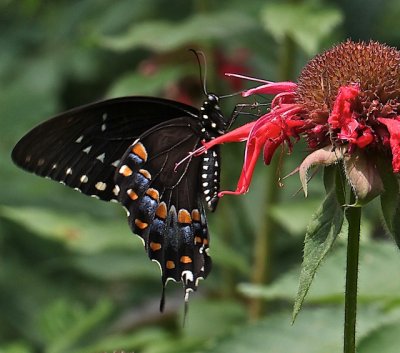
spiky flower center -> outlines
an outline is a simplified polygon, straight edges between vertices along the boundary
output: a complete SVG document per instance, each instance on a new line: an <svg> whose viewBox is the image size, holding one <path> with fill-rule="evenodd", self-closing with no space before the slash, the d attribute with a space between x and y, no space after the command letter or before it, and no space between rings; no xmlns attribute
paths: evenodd
<svg viewBox="0 0 400 353"><path fill-rule="evenodd" d="M372 103L374 111L379 110L385 116L395 111L397 114L398 103L400 95L400 52L394 48L376 42L362 43L357 43L350 41L346 41L312 59L303 69L298 80L298 88L297 92L298 100L310 113L314 111L327 111L331 110L340 87L355 84L359 85L361 93L360 102L368 111Z"/></svg>
<svg viewBox="0 0 400 353"><path fill-rule="evenodd" d="M300 75L296 92L296 100L304 109L302 118L310 123L307 136L310 147L317 148L333 143L337 145L349 145L349 152L357 148L374 148L387 150L389 146L388 131L379 119L386 118L393 119L400 115L400 52L394 48L372 41L370 43L346 41L312 59L304 68ZM340 105L345 103L346 97L351 93L352 87L358 90L351 100L351 106L347 116L335 116L337 110Z"/></svg>

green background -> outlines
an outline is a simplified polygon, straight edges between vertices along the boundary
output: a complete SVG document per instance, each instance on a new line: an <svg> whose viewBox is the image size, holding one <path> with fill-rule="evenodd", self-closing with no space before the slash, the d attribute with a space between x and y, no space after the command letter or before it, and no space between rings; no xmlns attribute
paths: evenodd
<svg viewBox="0 0 400 353"><path fill-rule="evenodd" d="M21 136L36 124L61 111L99 99L124 95L152 95L187 101L198 107L203 98L196 61L187 48L201 49L207 57L207 89L220 94L227 94L249 87L251 83L225 79L224 72L239 72L269 80L295 80L304 64L318 52L348 38L355 40L377 40L400 48L400 4L397 0L311 1L237 1L121 0L51 1L29 0L14 1L0 0L0 353L18 353L111 352L116 351L156 353L179 352L340 352L342 347L343 303L345 252L343 236L320 270L296 322L290 326L291 310L298 283L304 233L308 222L324 196L321 172L309 183L309 198L304 198L297 175L284 179L284 187L278 188L277 176L259 163L249 194L240 197L224 196L215 214L209 215L214 270L191 297L187 322L182 326L183 292L180 284L169 283L165 313L158 312L161 284L158 266L149 261L138 238L131 234L122 207L94 200L53 182L31 175L16 168L10 160L11 149ZM400 321L400 254L383 228L378 205L374 201L363 212L359 300L358 352L398 352ZM223 189L234 189L241 169L243 146L226 144L223 148ZM281 178L293 170L307 153L307 147L300 143L288 158L285 153L276 153ZM267 284L259 285L254 279L260 271L260 250L263 257ZM237 101L228 98L222 103L225 114L229 115ZM237 124L244 124L251 117L242 115ZM269 203L272 192L277 202ZM254 304L263 306L255 312ZM271 230L265 235L266 223Z"/></svg>

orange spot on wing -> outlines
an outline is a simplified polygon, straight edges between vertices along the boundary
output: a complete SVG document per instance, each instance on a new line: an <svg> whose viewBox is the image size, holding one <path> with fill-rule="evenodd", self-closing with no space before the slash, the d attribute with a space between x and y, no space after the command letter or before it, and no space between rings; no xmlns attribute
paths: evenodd
<svg viewBox="0 0 400 353"><path fill-rule="evenodd" d="M174 269L175 267L175 263L173 261L169 260L166 262L166 268L172 270L170 269Z"/></svg>
<svg viewBox="0 0 400 353"><path fill-rule="evenodd" d="M198 209L193 209L191 213L192 219L197 222L199 222L201 218L200 213Z"/></svg>
<svg viewBox="0 0 400 353"><path fill-rule="evenodd" d="M119 173L125 176L126 177L127 177L133 174L132 170L126 165L124 165L120 168Z"/></svg>
<svg viewBox="0 0 400 353"><path fill-rule="evenodd" d="M183 256L180 258L180 262L185 264L192 263L192 259L188 256Z"/></svg>
<svg viewBox="0 0 400 353"><path fill-rule="evenodd" d="M132 148L132 152L142 159L145 163L148 157L147 152L145 148L142 143L138 142Z"/></svg>
<svg viewBox="0 0 400 353"><path fill-rule="evenodd" d="M195 244L201 244L202 242L202 238L198 236L196 236L195 239Z"/></svg>
<svg viewBox="0 0 400 353"><path fill-rule="evenodd" d="M161 249L162 245L159 243L154 242L150 242L149 247L152 249L150 250L156 251Z"/></svg>
<svg viewBox="0 0 400 353"><path fill-rule="evenodd" d="M161 203L160 203L156 211L156 216L160 218L161 219L166 219L167 215L167 208L165 203L163 202Z"/></svg>
<svg viewBox="0 0 400 353"><path fill-rule="evenodd" d="M137 219L135 219L135 224L138 228L142 230L148 227L148 223L142 222L141 220Z"/></svg>
<svg viewBox="0 0 400 353"><path fill-rule="evenodd" d="M149 188L146 192L146 194L150 196L153 199L157 201L159 200L159 193L156 189L152 188Z"/></svg>
<svg viewBox="0 0 400 353"><path fill-rule="evenodd" d="M136 192L131 189L128 189L127 192L128 196L133 200L137 200L138 198L138 196Z"/></svg>
<svg viewBox="0 0 400 353"><path fill-rule="evenodd" d="M139 172L140 173L146 178L150 180L151 180L151 175L148 171L144 169L140 169Z"/></svg>
<svg viewBox="0 0 400 353"><path fill-rule="evenodd" d="M189 223L189 225L192 221L190 214L187 210L183 209L180 209L178 213L178 222L181 223Z"/></svg>
<svg viewBox="0 0 400 353"><path fill-rule="evenodd" d="M203 242L204 245L208 245L208 243L209 243L207 238L205 238L204 237Z"/></svg>

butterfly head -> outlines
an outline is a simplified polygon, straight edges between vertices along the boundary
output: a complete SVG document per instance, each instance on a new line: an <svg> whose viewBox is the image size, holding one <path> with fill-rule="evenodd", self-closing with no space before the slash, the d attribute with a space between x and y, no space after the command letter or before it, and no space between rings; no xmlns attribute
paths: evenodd
<svg viewBox="0 0 400 353"><path fill-rule="evenodd" d="M225 133L229 125L222 114L219 105L219 98L216 94L208 93L207 98L200 109L200 118L203 129L202 131L207 135L206 138L212 138L221 135Z"/></svg>

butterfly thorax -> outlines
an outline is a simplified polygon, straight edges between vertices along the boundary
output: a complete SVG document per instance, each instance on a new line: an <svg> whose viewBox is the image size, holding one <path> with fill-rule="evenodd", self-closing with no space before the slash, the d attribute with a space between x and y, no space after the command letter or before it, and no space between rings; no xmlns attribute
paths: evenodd
<svg viewBox="0 0 400 353"><path fill-rule="evenodd" d="M219 99L217 95L209 93L206 99L200 109L200 116L199 116L202 127L201 131L203 134L205 140L210 140L225 133L228 125L221 112L219 105Z"/></svg>

